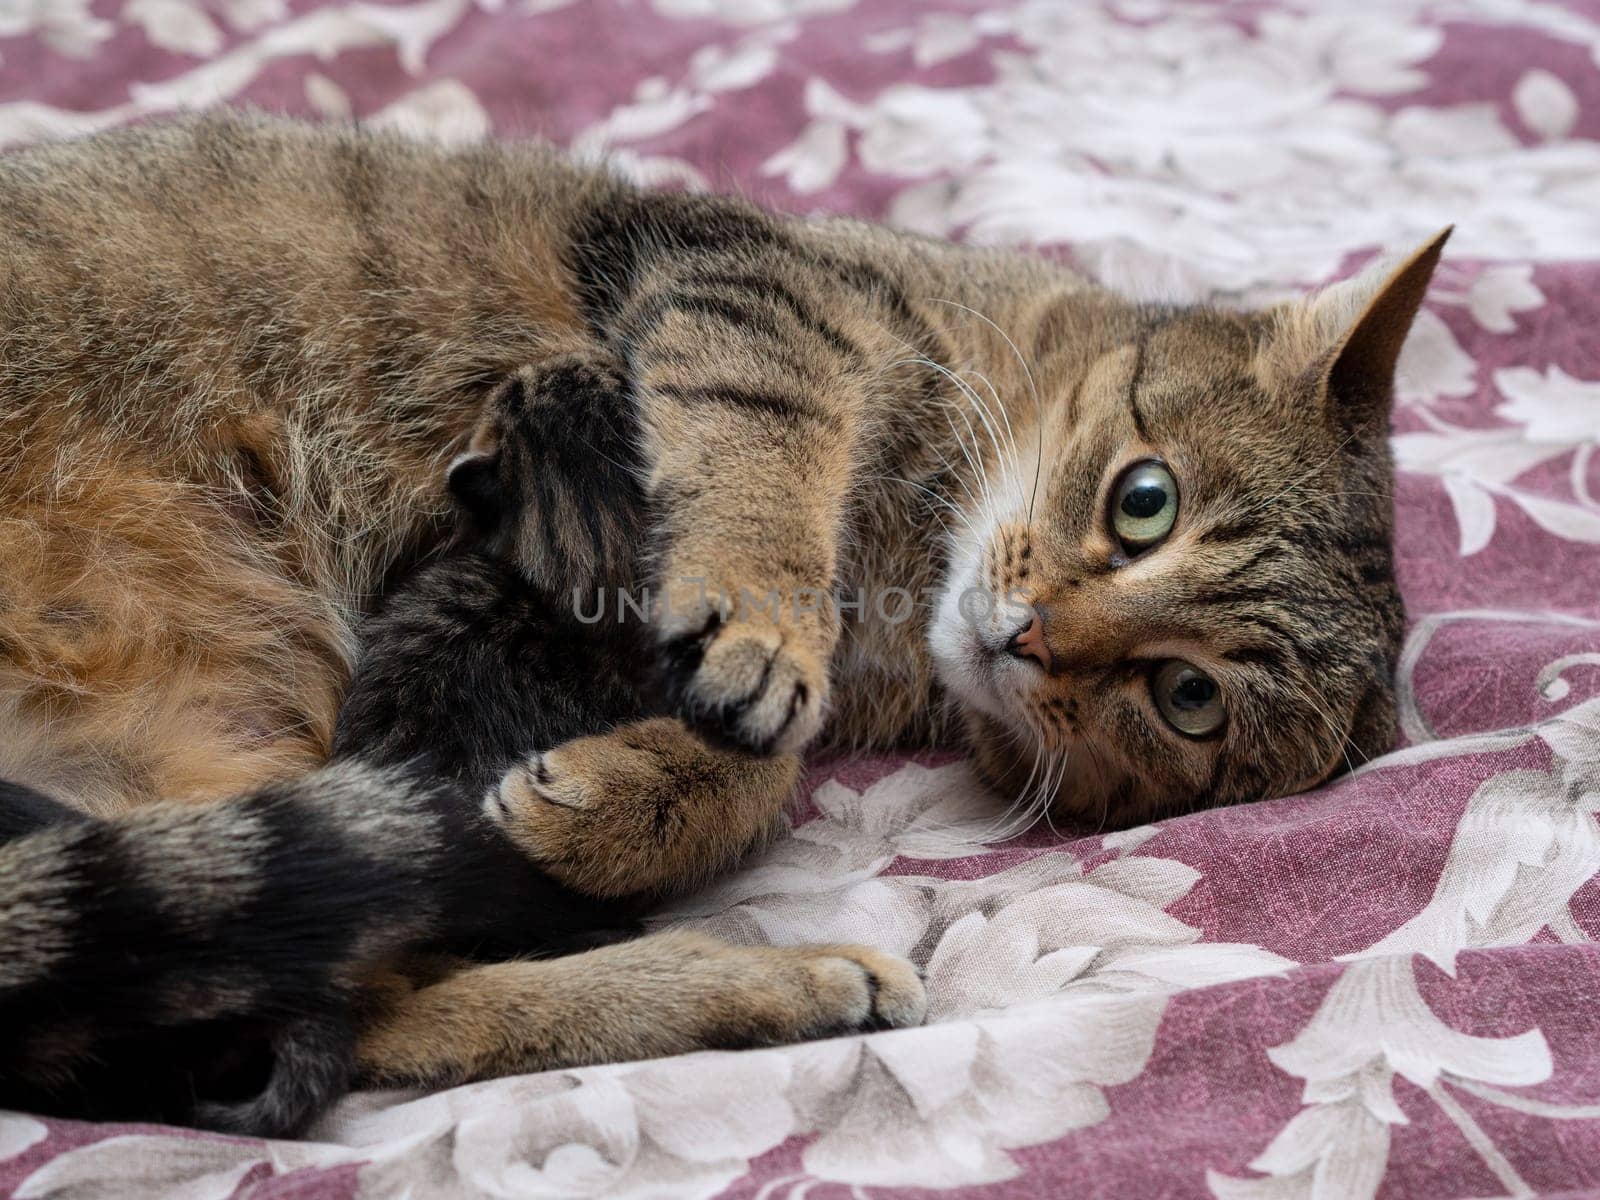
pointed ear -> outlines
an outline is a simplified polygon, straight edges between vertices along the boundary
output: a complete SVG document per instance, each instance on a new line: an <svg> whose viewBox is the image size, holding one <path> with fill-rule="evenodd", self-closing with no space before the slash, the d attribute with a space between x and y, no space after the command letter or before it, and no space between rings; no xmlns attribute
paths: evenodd
<svg viewBox="0 0 1600 1200"><path fill-rule="evenodd" d="M495 448L472 448L457 457L450 465L447 475L447 487L459 506L484 530L492 529L499 521L504 508L499 479L499 450Z"/></svg>
<svg viewBox="0 0 1600 1200"><path fill-rule="evenodd" d="M1326 376L1327 394L1343 424L1364 426L1377 416L1387 417L1392 395L1395 367L1452 228L1447 227L1392 271L1356 319L1337 352Z"/></svg>
<svg viewBox="0 0 1600 1200"><path fill-rule="evenodd" d="M1331 286L1307 298L1274 310L1272 327L1257 358L1257 373L1268 386L1292 381L1312 383L1327 404L1331 416L1342 427L1359 428L1387 418L1396 364L1452 228L1447 227L1401 262L1380 261L1353 278Z"/></svg>

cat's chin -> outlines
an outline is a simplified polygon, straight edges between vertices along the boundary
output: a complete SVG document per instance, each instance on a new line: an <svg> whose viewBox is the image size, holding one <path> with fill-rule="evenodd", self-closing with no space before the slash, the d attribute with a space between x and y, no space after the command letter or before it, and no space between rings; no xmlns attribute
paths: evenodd
<svg viewBox="0 0 1600 1200"><path fill-rule="evenodd" d="M961 614L956 585L949 584L928 630L927 639L934 670L947 695L963 709L972 710L1019 733L1030 737L1006 691L1004 676L1014 663L997 655L997 648L1003 645L1003 637L995 632L989 636L999 644L988 644L982 630Z"/></svg>
<svg viewBox="0 0 1600 1200"><path fill-rule="evenodd" d="M1006 655L1000 647L986 642L982 632L963 621L937 621L930 630L929 644L935 672L947 696L964 711L973 712L1002 727L1011 739L1030 746L1038 740L1038 732L1028 722L1025 699L1030 683L1029 674L1037 674L1037 668Z"/></svg>
<svg viewBox="0 0 1600 1200"><path fill-rule="evenodd" d="M1149 792L1141 780L1092 744L1079 740L1055 748L1043 759L1031 752L1037 738L1018 724L968 706L961 712L967 743L975 769L995 794L1010 801L1014 808L1028 808L1037 816L1076 827L1091 826L1095 832L1108 832L1155 819L1171 808Z"/></svg>

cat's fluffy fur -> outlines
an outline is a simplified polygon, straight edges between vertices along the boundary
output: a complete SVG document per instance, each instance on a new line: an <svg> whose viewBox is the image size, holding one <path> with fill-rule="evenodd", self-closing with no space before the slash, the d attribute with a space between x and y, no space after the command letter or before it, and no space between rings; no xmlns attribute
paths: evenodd
<svg viewBox="0 0 1600 1200"><path fill-rule="evenodd" d="M702 735L763 755L811 744L886 745L961 739L1004 790L1114 822L1302 789L1390 745L1401 608L1392 566L1392 471L1386 438L1393 365L1443 242L1328 297L1257 313L1132 305L1039 258L922 240L851 222L787 221L734 199L647 193L534 145L441 150L387 135L220 113L14 153L0 167L0 734L0 772L113 822L152 799L200 803L312 769L327 757L360 612L442 538L444 466L472 444L486 394L507 375L567 353L617 356L636 399L657 608L647 652L665 671L672 710ZM371 1078L438 1081L544 1060L517 1023L532 996L567 987L538 964L507 964L455 974L389 1005L357 1052ZM647 940L615 948L619 988L679 1030L744 1019ZM1109 528L1109 497L1127 466L1165 461L1182 495L1176 525L1158 549L1129 556ZM1227 721L1210 737L1184 737L1165 724L1150 693L1154 668L1176 658L1205 670L1227 702ZM856 614L794 603L806 592L895 588L928 599L908 621L872 601ZM962 616L961 591L1020 597L1039 619L1023 656L1000 607L982 622ZM618 816L572 837L575 859L604 855L639 826ZM588 797L605 755L573 756L560 796ZM803 1003L787 959L758 992ZM770 615L717 602L774 591L783 599ZM540 810L537 770L509 807L525 817ZM590 536L552 508L551 544ZM64 936L22 960L45 979ZM69 913L46 866L38 877L52 913Z"/></svg>

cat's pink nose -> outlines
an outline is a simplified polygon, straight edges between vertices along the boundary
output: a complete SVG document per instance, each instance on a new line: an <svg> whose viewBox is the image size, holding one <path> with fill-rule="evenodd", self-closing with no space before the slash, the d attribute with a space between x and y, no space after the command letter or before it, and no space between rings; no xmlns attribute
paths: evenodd
<svg viewBox="0 0 1600 1200"><path fill-rule="evenodd" d="M1020 659L1032 659L1048 673L1052 661L1049 648L1045 640L1042 619L1036 609L1031 615L1031 620L1014 634L1009 640L1006 647L1008 653Z"/></svg>

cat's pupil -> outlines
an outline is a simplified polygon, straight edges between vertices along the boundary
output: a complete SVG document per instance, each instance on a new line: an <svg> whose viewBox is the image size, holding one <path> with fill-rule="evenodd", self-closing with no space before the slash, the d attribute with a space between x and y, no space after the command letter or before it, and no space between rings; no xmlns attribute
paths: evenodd
<svg viewBox="0 0 1600 1200"><path fill-rule="evenodd" d="M1126 492L1121 502L1121 509L1127 515L1136 519L1147 519L1156 516L1166 506L1168 497L1165 489L1157 483L1146 483L1135 487Z"/></svg>
<svg viewBox="0 0 1600 1200"><path fill-rule="evenodd" d="M1182 710L1197 710L1205 708L1217 695L1217 685L1210 679L1200 675L1192 675L1179 683L1171 692L1171 702L1174 708Z"/></svg>

